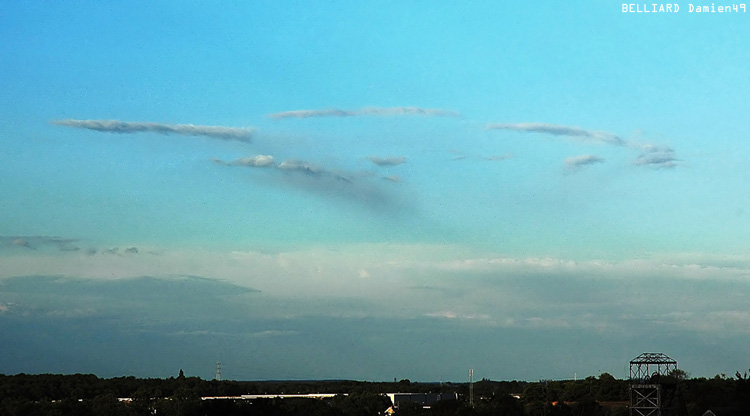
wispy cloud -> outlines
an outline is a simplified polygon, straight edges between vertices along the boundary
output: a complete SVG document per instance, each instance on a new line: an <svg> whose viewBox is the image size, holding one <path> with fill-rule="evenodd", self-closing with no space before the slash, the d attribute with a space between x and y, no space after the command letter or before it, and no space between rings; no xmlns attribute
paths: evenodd
<svg viewBox="0 0 750 416"><path fill-rule="evenodd" d="M294 172L310 176L320 177L325 176L334 177L341 180L351 181L351 175L323 168L308 162L302 160L292 159L285 160L277 164L273 156L267 155L257 155L255 156L237 159L233 161L224 161L216 158L212 159L214 163L226 166L257 167L263 168L268 167L275 168L282 171L290 172Z"/></svg>
<svg viewBox="0 0 750 416"><path fill-rule="evenodd" d="M610 132L589 130L578 127L543 123L489 123L487 129L516 131L530 133L539 133L573 138L595 143L604 143L634 149L640 152L632 164L639 166L645 166L657 168L674 168L680 160L675 157L675 151L669 147L647 143L641 143L631 140L627 140ZM584 165L603 162L603 160L579 157L566 159L565 163L568 168L576 169Z"/></svg>
<svg viewBox="0 0 750 416"><path fill-rule="evenodd" d="M280 173L276 178L278 183L323 195L344 197L371 206L381 206L391 199L390 193L371 179L375 175L367 172L350 172L323 167L304 160L294 159L287 159L277 164L271 155L257 155L252 157L238 159L233 161L225 161L218 159L213 159L214 163L226 166L233 166L257 168L268 168ZM394 177L391 181L401 180Z"/></svg>
<svg viewBox="0 0 750 416"><path fill-rule="evenodd" d="M216 158L212 159L215 163L227 166L235 166L258 167L266 167L274 165L274 157L269 155L257 155L255 156L237 159L233 161L224 161Z"/></svg>
<svg viewBox="0 0 750 416"><path fill-rule="evenodd" d="M668 147L655 146L651 145L641 146L641 152L633 163L634 165L641 166L648 166L658 168L674 168L679 160L676 158L674 150Z"/></svg>
<svg viewBox="0 0 750 416"><path fill-rule="evenodd" d="M157 133L166 135L171 134L190 136L201 136L224 140L234 140L238 141L249 142L253 133L253 129L249 128L243 128L219 126L210 126L187 124L169 124L150 122L128 122L116 120L90 120L65 119L61 120L55 120L50 123L57 125L91 130L103 132L126 134L149 132Z"/></svg>
<svg viewBox="0 0 750 416"><path fill-rule="evenodd" d="M61 251L76 251L80 249L74 243L78 240L51 236L0 236L0 247L16 247L33 250L43 249L49 247L54 247Z"/></svg>
<svg viewBox="0 0 750 416"><path fill-rule="evenodd" d="M564 160L566 170L573 171L577 170L585 166L603 163L606 159L592 155L581 155L567 158Z"/></svg>
<svg viewBox="0 0 750 416"><path fill-rule="evenodd" d="M459 116L459 113L450 110L413 107L368 107L357 110L327 109L316 109L296 110L274 113L268 116L275 119L294 118L333 117L375 116L401 116L414 115L444 117L454 117Z"/></svg>
<svg viewBox="0 0 750 416"><path fill-rule="evenodd" d="M395 156L388 157L384 157L372 156L367 159L376 165L381 166L397 166L407 162L405 157L393 157Z"/></svg>
<svg viewBox="0 0 750 416"><path fill-rule="evenodd" d="M492 123L487 125L488 129L508 130L531 133L539 133L583 139L588 141L599 142L617 145L625 145L627 141L618 136L608 132L589 130L578 127L552 124L546 123L514 123L510 124L500 123Z"/></svg>

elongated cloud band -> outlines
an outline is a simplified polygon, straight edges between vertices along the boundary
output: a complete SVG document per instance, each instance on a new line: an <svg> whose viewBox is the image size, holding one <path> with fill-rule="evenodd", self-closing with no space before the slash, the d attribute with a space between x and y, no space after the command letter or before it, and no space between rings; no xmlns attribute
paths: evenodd
<svg viewBox="0 0 750 416"><path fill-rule="evenodd" d="M295 159L287 159L277 163L271 155L257 155L230 161L213 159L214 163L225 166L243 167L268 170L277 173L270 176L282 184L291 186L311 192L326 196L337 196L356 201L370 207L383 208L395 202L389 190L380 186L373 179L373 174L366 172L350 172L326 168L303 160ZM401 178L394 176L383 178L391 182L400 182Z"/></svg>
<svg viewBox="0 0 750 416"><path fill-rule="evenodd" d="M372 156L367 159L376 165L381 166L395 166L400 165L406 162L406 157L387 157L383 158L383 157Z"/></svg>
<svg viewBox="0 0 750 416"><path fill-rule="evenodd" d="M641 153L633 163L635 166L649 166L657 168L674 168L679 161L676 157L673 149L668 147L646 145L637 147L641 149Z"/></svg>
<svg viewBox="0 0 750 416"><path fill-rule="evenodd" d="M227 166L236 166L259 167L266 167L274 165L274 157L270 155L256 155L256 156L237 159L233 161L225 161L218 159L214 158L213 160L215 163Z"/></svg>
<svg viewBox="0 0 750 416"><path fill-rule="evenodd" d="M535 133L542 133L560 136L564 136L587 139L592 141L618 145L625 145L627 142L623 139L611 133L599 131L588 130L573 126L568 126L543 123L516 123L512 124L494 123L486 125L488 129L496 129Z"/></svg>
<svg viewBox="0 0 750 416"><path fill-rule="evenodd" d="M673 149L669 147L627 140L608 132L583 129L579 127L541 123L491 123L486 126L486 129L507 130L531 133L539 133L570 137L596 143L602 143L625 147L638 150L640 154L632 163L637 166L646 166L656 168L674 168L679 161L676 157ZM589 155L565 159L566 169L576 169L582 166L603 162L603 160Z"/></svg>
<svg viewBox="0 0 750 416"><path fill-rule="evenodd" d="M415 107L389 107L385 108L379 107L369 107L358 110L324 109L302 110L295 110L270 114L269 117L276 119L293 118L332 117L344 117L365 116L369 115L376 116L393 116L416 115L442 117L455 117L459 115L458 113L453 111L440 109L431 109Z"/></svg>
<svg viewBox="0 0 750 416"><path fill-rule="evenodd" d="M575 170L579 169L584 166L591 165L604 162L603 158L592 155L581 155L577 156L571 157L565 159L564 163L567 170Z"/></svg>
<svg viewBox="0 0 750 416"><path fill-rule="evenodd" d="M249 142L253 132L252 128L242 128L218 126L209 126L186 124L169 124L150 122L128 122L116 120L91 120L65 119L50 122L55 125L86 129L102 132L128 134L146 132L153 132L163 134L173 134L189 136L201 136L225 140L233 140Z"/></svg>

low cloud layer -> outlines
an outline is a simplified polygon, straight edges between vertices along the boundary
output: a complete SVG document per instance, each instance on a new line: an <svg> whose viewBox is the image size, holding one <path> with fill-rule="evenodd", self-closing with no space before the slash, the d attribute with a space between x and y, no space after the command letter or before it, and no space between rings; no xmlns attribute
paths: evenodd
<svg viewBox="0 0 750 416"><path fill-rule="evenodd" d="M274 119L297 118L328 117L343 117L366 116L402 116L413 115L443 117L455 117L459 115L458 113L450 110L421 108L417 107L369 107L358 110L326 109L298 110L288 111L271 114L268 116Z"/></svg>
<svg viewBox="0 0 750 416"><path fill-rule="evenodd" d="M66 119L62 120L55 120L50 123L57 125L91 130L103 132L126 134L149 132L157 133L166 135L171 134L190 136L201 136L224 140L234 140L238 141L249 142L253 133L252 128L242 128L218 126L209 126L186 124L169 124L150 122L128 122L116 120L89 120Z"/></svg>

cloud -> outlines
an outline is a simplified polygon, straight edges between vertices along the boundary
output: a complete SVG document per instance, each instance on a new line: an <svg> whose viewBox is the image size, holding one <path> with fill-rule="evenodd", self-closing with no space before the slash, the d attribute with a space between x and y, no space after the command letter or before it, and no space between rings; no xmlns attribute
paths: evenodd
<svg viewBox="0 0 750 416"><path fill-rule="evenodd" d="M267 155L257 155L255 156L237 159L233 161L223 161L219 159L214 158L213 161L218 164L229 166L235 166L258 167L266 167L274 165L274 160L273 156Z"/></svg>
<svg viewBox="0 0 750 416"><path fill-rule="evenodd" d="M680 160L675 157L675 151L669 147L645 143L640 143L622 138L612 133L601 131L588 130L573 126L568 126L543 123L515 123L511 124L497 123L487 124L487 129L510 130L514 131L540 133L583 139L590 142L610 144L634 149L640 152L633 164L637 166L646 166L658 168L674 168ZM570 169L575 169L587 164L602 162L603 160L596 161L591 159L586 163L585 159L578 160L571 158L566 160L566 165Z"/></svg>
<svg viewBox="0 0 750 416"><path fill-rule="evenodd" d="M258 155L251 157L228 161L213 159L214 163L226 166L255 167L267 168L280 173L276 178L277 183L325 196L332 196L343 197L371 207L384 207L392 202L393 196L371 179L375 175L365 172L349 172L330 169L299 159L288 159L276 164L273 157L269 155ZM401 179L394 178L389 179L394 182Z"/></svg>
<svg viewBox="0 0 750 416"><path fill-rule="evenodd" d="M577 170L584 166L592 165L594 164L603 163L606 159L592 155L581 155L577 156L571 157L565 159L564 163L567 170Z"/></svg>
<svg viewBox="0 0 750 416"><path fill-rule="evenodd" d="M543 123L515 123L511 124L497 123L492 123L487 125L488 129L508 130L531 133L541 133L559 136L563 136L586 139L595 142L599 142L617 145L624 145L628 142L618 136L608 132L589 130L573 126L568 126Z"/></svg>
<svg viewBox="0 0 750 416"><path fill-rule="evenodd" d="M317 166L307 162L300 160L290 159L281 162L276 166L280 169L285 171L302 173L303 174L313 176L323 176L325 175L338 176ZM348 179L344 178L343 179L348 181Z"/></svg>
<svg viewBox="0 0 750 416"><path fill-rule="evenodd" d="M169 124L149 122L127 122L116 120L89 120L63 119L50 122L55 125L86 129L102 132L128 134L146 132L152 132L166 135L171 134L190 136L201 136L224 140L234 140L246 142L250 141L253 131L251 128L242 128L218 126L207 126L187 124Z"/></svg>
<svg viewBox="0 0 750 416"><path fill-rule="evenodd" d="M72 244L78 240L73 239L69 239L51 236L0 236L0 247L19 247L34 250L43 249L49 247L54 247L61 251L76 251L80 248Z"/></svg>
<svg viewBox="0 0 750 416"><path fill-rule="evenodd" d="M657 168L674 168L680 160L675 157L674 150L668 147L662 147L650 145L641 147L642 151L633 163L634 165L641 166L647 166Z"/></svg>
<svg viewBox="0 0 750 416"><path fill-rule="evenodd" d="M311 163L302 160L292 159L288 159L276 164L273 156L267 155L257 155L255 156L237 159L233 161L225 161L214 158L214 163L226 166L257 167L271 167L282 171L299 173L310 176L320 177L327 176L336 178L342 180L351 182L350 177L343 173L339 173L335 171L325 169Z"/></svg>
<svg viewBox="0 0 750 416"><path fill-rule="evenodd" d="M373 163L379 166L397 166L406 163L406 158L402 156L400 157L384 157L386 158L376 156L372 156L367 158Z"/></svg>
<svg viewBox="0 0 750 416"><path fill-rule="evenodd" d="M368 107L358 110L325 109L299 110L288 111L270 114L269 117L276 119L293 118L332 117L343 117L366 116L370 115L377 116L395 116L414 115L444 117L455 117L459 115L458 113L450 110L421 108L417 107Z"/></svg>

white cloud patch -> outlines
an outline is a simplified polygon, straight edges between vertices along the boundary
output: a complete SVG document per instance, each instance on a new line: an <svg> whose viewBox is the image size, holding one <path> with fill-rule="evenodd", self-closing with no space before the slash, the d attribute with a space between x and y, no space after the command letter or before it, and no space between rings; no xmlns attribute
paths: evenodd
<svg viewBox="0 0 750 416"><path fill-rule="evenodd" d="M148 132L169 135L174 134L188 136L201 136L224 140L233 140L245 142L250 142L254 130L250 128L243 128L219 126L211 126L187 124L170 124L151 122L128 122L116 120L93 120L63 119L50 122L55 125L112 133L127 134Z"/></svg>
<svg viewBox="0 0 750 416"><path fill-rule="evenodd" d="M273 166L275 162L274 157L270 155L256 155L251 157L240 158L232 161L224 161L219 159L213 158L213 162L221 165L232 166L259 167L266 167Z"/></svg>
<svg viewBox="0 0 750 416"><path fill-rule="evenodd" d="M378 116L408 116L412 115L444 117L457 117L459 114L453 111L440 109L434 109L415 107L367 107L362 109L356 110L326 109L296 110L282 112L270 114L269 117L276 119L295 118L332 117Z"/></svg>

